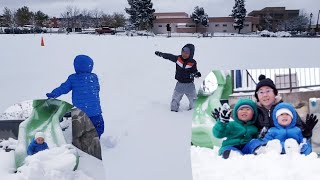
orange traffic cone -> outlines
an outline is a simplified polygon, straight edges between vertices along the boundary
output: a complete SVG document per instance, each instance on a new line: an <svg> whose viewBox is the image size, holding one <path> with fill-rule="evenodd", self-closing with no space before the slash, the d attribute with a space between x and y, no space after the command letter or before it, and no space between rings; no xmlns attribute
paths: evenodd
<svg viewBox="0 0 320 180"><path fill-rule="evenodd" d="M44 44L44 40L42 36L41 41L41 46L46 46Z"/></svg>

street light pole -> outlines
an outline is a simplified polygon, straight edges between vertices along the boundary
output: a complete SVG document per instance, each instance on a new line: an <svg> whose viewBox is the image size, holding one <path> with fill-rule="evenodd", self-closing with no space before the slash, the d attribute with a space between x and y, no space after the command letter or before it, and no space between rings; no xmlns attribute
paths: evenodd
<svg viewBox="0 0 320 180"><path fill-rule="evenodd" d="M320 9L318 12L318 15L316 27L316 32L318 32L318 28L319 20Z"/></svg>
<svg viewBox="0 0 320 180"><path fill-rule="evenodd" d="M310 19L309 28L309 32L311 32L311 22L313 14L311 12L310 14Z"/></svg>

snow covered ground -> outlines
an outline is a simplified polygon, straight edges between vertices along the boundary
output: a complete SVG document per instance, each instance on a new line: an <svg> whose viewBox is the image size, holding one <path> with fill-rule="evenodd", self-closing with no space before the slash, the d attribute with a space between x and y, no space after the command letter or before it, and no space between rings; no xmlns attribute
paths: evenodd
<svg viewBox="0 0 320 180"><path fill-rule="evenodd" d="M186 111L188 103L185 97L180 108L182 112L176 113L169 111L169 106L173 89L175 85L174 75L175 65L171 62L165 60L154 55L155 50L179 54L182 46L187 43L193 43L196 47L195 58L198 62L198 68L204 76L196 81L197 88L206 75L213 69L240 69L294 67L319 67L318 52L319 39L281 38L269 38L249 37L245 38L233 37L200 38L190 37L181 38L112 36L108 35L98 36L94 35L60 34L53 34L31 35L0 35L0 84L1 88L0 99L0 113L13 104L27 100L45 98L45 94L65 81L70 73L73 73L73 58L79 54L87 54L93 58L95 63L94 72L100 77L101 93L101 100L105 122L105 132L101 139L103 158L103 168L107 179L116 180L139 179L147 180L180 179L187 180L223 179L273 179L278 176L282 179L300 179L304 177L315 179L320 176L320 172L316 169L320 161L312 156L308 157L271 157L266 155L259 157L237 157L226 161L217 156L217 152L207 149L190 147L192 112ZM12 174L13 161L13 153L0 151L0 179L17 179L18 174ZM67 179L85 179L94 178L92 174L100 172L93 161L88 160L82 170L73 174L63 173L58 175ZM60 98L71 103L71 93ZM45 47L40 46L41 35L44 37ZM57 176L50 174L47 178L57 178ZM265 168L269 169L264 173Z"/></svg>

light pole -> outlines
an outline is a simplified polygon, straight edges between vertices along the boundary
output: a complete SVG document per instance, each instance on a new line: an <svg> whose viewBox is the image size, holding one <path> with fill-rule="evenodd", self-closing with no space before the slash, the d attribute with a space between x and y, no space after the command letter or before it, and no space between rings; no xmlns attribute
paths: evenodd
<svg viewBox="0 0 320 180"><path fill-rule="evenodd" d="M67 12L67 33L69 33L69 12Z"/></svg>
<svg viewBox="0 0 320 180"><path fill-rule="evenodd" d="M311 12L310 14L310 19L309 28L309 32L311 32L311 22L313 14Z"/></svg>
<svg viewBox="0 0 320 180"><path fill-rule="evenodd" d="M316 27L316 32L318 32L318 28L319 20L320 9L318 12L318 15Z"/></svg>

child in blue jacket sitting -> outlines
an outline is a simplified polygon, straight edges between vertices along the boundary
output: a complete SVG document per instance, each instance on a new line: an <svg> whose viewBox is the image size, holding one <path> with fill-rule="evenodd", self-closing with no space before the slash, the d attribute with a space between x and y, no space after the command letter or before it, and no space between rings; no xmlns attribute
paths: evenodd
<svg viewBox="0 0 320 180"><path fill-rule="evenodd" d="M86 55L77 55L74 60L74 68L76 73L70 75L66 81L60 85L60 87L54 89L51 93L47 93L46 96L49 98L56 98L63 94L67 94L68 92L72 90L72 101L73 105L85 112L92 122L95 127L99 137L100 138L104 131L104 121L102 116L102 112L100 104L100 99L99 95L100 87L97 75L92 72L94 63L90 57Z"/></svg>
<svg viewBox="0 0 320 180"><path fill-rule="evenodd" d="M303 137L301 129L296 126L297 114L294 108L291 104L287 103L280 103L274 108L272 116L273 122L275 127L270 128L265 136L262 140L265 143L267 143L265 151L270 151L272 150L279 153L285 154L293 152L300 153L306 155L310 154L312 152L312 148L307 144Z"/></svg>
<svg viewBox="0 0 320 180"><path fill-rule="evenodd" d="M28 147L27 152L28 155L33 155L40 151L47 149L48 149L48 145L47 144L45 141L44 137L44 133L40 132L38 132L35 134L35 138L32 141Z"/></svg>

